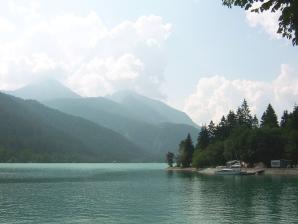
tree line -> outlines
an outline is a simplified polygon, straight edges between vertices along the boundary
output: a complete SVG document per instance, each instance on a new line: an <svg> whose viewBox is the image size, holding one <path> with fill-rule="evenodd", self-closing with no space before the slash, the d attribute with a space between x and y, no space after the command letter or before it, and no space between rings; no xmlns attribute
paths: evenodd
<svg viewBox="0 0 298 224"><path fill-rule="evenodd" d="M266 110L261 117L260 123L256 115L252 116L251 112L246 100L244 99L241 105L236 111L230 111L227 115L223 116L217 125L211 120L208 125L203 125L197 139L197 144L194 145L189 133L186 138L180 142L177 156L170 152L167 155L167 162L171 167L176 160L177 167L207 167L221 165L225 164L228 160L240 160L245 162L252 166L256 163L263 162L266 166L270 166L270 161L274 159L287 159L292 161L292 164L298 164L298 106L294 106L293 112L289 112L285 110L279 122L276 114L271 104L268 105Z"/></svg>

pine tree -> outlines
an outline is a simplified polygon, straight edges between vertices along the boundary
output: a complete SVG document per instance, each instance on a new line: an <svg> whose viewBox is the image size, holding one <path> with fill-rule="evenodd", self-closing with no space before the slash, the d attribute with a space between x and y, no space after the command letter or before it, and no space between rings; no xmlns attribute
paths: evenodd
<svg viewBox="0 0 298 224"><path fill-rule="evenodd" d="M173 167L174 159L175 156L174 153L170 152L169 151L166 155L166 160L169 166L169 167Z"/></svg>
<svg viewBox="0 0 298 224"><path fill-rule="evenodd" d="M228 137L228 124L226 119L224 115L221 119L220 123L217 125L215 133L215 139L223 140Z"/></svg>
<svg viewBox="0 0 298 224"><path fill-rule="evenodd" d="M186 161L185 154L185 140L182 140L179 144L179 153L176 159L177 165L178 166L180 167L181 165L184 166L182 165L186 163L182 161Z"/></svg>
<svg viewBox="0 0 298 224"><path fill-rule="evenodd" d="M197 141L196 149L198 149L202 150L206 148L210 143L210 139L208 130L206 126L202 126Z"/></svg>
<svg viewBox="0 0 298 224"><path fill-rule="evenodd" d="M179 147L179 163L181 163L182 167L190 167L192 162L192 157L194 152L194 148L192 140L190 134L188 134L185 140L181 141Z"/></svg>
<svg viewBox="0 0 298 224"><path fill-rule="evenodd" d="M252 120L252 127L255 129L259 127L259 122L257 117L256 116L255 114Z"/></svg>
<svg viewBox="0 0 298 224"><path fill-rule="evenodd" d="M192 141L191 136L192 135L188 134L186 139L185 142L185 148L187 155L187 166L189 167L191 165L192 161L192 159L194 151L194 146Z"/></svg>
<svg viewBox="0 0 298 224"><path fill-rule="evenodd" d="M285 127L286 127L289 120L289 114L287 110L285 110L281 118L280 126L284 128Z"/></svg>
<svg viewBox="0 0 298 224"><path fill-rule="evenodd" d="M246 127L251 128L252 126L252 116L251 116L249 107L246 100L244 98L242 105L238 108L237 113L237 118L239 126L244 127Z"/></svg>
<svg viewBox="0 0 298 224"><path fill-rule="evenodd" d="M232 111L230 111L227 116L227 126L228 126L230 130L236 127L237 125L237 118L236 114Z"/></svg>
<svg viewBox="0 0 298 224"><path fill-rule="evenodd" d="M279 127L278 124L278 122L276 114L271 104L269 104L266 110L263 114L261 118L261 125L259 125L263 128L275 128Z"/></svg>
<svg viewBox="0 0 298 224"><path fill-rule="evenodd" d="M208 130L210 142L213 142L215 137L216 128L214 122L211 120L208 126Z"/></svg>
<svg viewBox="0 0 298 224"><path fill-rule="evenodd" d="M289 125L288 125L291 129L296 130L298 130L298 106L294 106L293 112L289 114Z"/></svg>

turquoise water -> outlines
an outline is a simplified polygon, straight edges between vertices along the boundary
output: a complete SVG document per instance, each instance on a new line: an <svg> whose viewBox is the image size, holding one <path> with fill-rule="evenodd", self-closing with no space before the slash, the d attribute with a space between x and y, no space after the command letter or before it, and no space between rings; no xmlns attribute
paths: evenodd
<svg viewBox="0 0 298 224"><path fill-rule="evenodd" d="M37 223L118 223L140 224L145 223L283 223L298 223L298 177L245 176L241 177L207 176L189 173L165 172L165 164L0 164L0 224Z"/></svg>

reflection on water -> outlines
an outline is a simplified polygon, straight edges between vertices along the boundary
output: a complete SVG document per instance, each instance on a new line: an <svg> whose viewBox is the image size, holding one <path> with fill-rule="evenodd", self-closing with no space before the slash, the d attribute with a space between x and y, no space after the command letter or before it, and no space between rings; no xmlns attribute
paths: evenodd
<svg viewBox="0 0 298 224"><path fill-rule="evenodd" d="M192 173L174 172L164 171L165 165L161 164L0 164L0 223L295 223L298 217L298 178L292 177L248 176L204 176Z"/></svg>

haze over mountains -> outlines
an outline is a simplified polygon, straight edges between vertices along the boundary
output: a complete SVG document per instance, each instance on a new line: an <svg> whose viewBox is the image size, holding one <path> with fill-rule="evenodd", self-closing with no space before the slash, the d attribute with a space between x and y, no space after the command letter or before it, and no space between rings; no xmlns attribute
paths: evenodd
<svg viewBox="0 0 298 224"><path fill-rule="evenodd" d="M108 162L115 161L163 161L166 151L177 151L179 141L189 133L196 138L199 131L197 126L186 114L171 107L160 101L151 99L128 90L120 91L106 97L81 97L58 82L51 80L49 80L29 85L18 90L9 92L11 94L26 99L33 99L38 100L47 107L32 101L23 101L3 94L1 99L6 97L21 104L31 108L30 111L40 111L36 117L45 119L58 130L62 124L64 133L73 132L70 124L59 123L51 122L57 116L59 117L64 116L66 120L73 120L80 119L76 128L76 134L72 135L87 144L85 151L77 154L93 151L97 152L95 142L97 143L98 150L100 159L94 159L97 161L104 161ZM86 126L93 125L97 131L92 135ZM109 151L110 156L103 157L105 150ZM85 134L81 136L76 136L80 131ZM41 116L40 112L52 116ZM94 144L88 145L87 143L94 140ZM95 135L103 136L95 140ZM106 147L102 147L101 142L105 142ZM81 125L85 131L80 130ZM47 106L56 109L54 111ZM34 122L34 116L30 115ZM66 148L70 149L71 145Z"/></svg>
<svg viewBox="0 0 298 224"><path fill-rule="evenodd" d="M150 154L145 152L125 138L119 134L109 129L97 125L85 119L65 114L56 110L47 107L33 100L25 100L4 94L0 93L0 160L3 162L13 161L20 162L107 162L117 161L121 162L144 161L150 161Z"/></svg>
<svg viewBox="0 0 298 224"><path fill-rule="evenodd" d="M74 92L67 88L59 82L55 80L51 79L47 79L45 80L41 80L37 82L29 84L19 89L12 91L6 91L7 94L9 94L26 99L33 99L38 101L42 101L47 100L59 98L79 98L80 96Z"/></svg>

